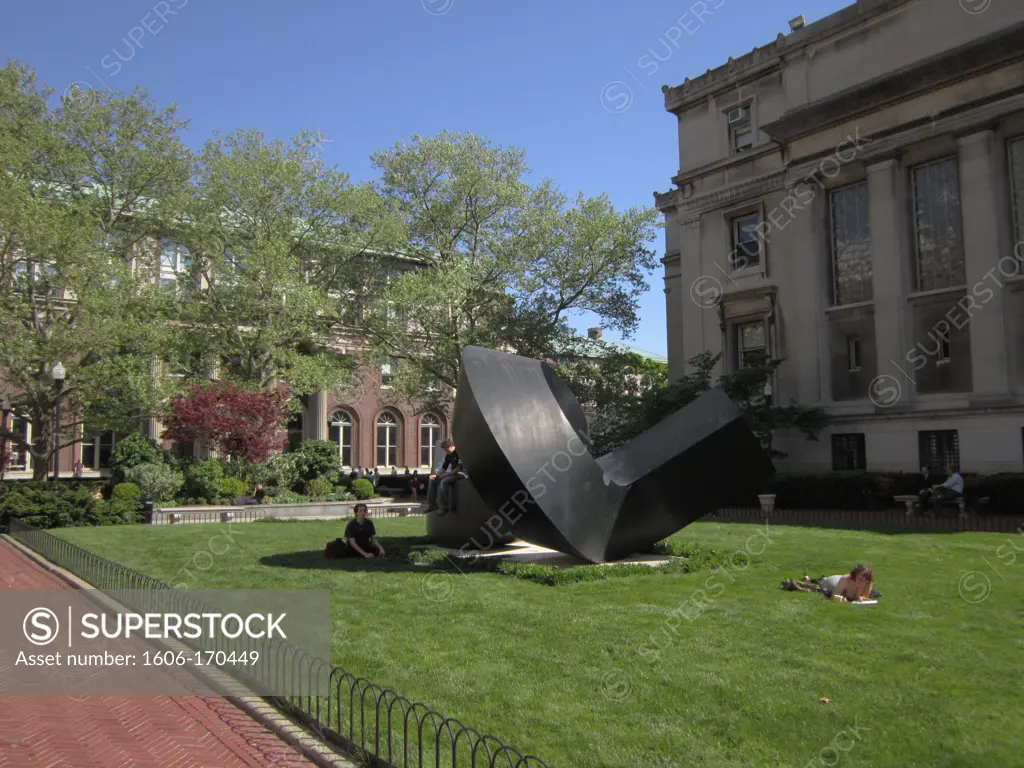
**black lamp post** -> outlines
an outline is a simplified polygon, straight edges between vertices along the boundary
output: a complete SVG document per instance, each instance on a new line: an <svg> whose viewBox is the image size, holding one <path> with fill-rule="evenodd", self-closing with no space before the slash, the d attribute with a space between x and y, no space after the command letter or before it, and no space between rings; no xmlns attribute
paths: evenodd
<svg viewBox="0 0 1024 768"><path fill-rule="evenodd" d="M763 390L763 394L767 410L766 416L767 418L767 428L768 432L767 439L767 448L770 459L772 455L772 416L773 394L773 389L770 381L766 381Z"/></svg>
<svg viewBox="0 0 1024 768"><path fill-rule="evenodd" d="M66 371L63 365L58 361L54 366L51 372L56 392L55 425L54 436L54 481L58 482L60 471L60 459L61 409L63 386Z"/></svg>
<svg viewBox="0 0 1024 768"><path fill-rule="evenodd" d="M8 453L10 443L5 433L0 449L0 481L3 480L9 460ZM8 429L8 419L9 415L13 409L9 398L5 395L0 403L0 411L2 411L2 422L0 422L0 430L6 432Z"/></svg>

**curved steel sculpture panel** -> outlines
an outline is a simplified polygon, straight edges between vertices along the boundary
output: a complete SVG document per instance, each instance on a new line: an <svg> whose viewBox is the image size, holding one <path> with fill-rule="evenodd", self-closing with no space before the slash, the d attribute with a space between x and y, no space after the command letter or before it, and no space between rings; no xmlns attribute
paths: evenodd
<svg viewBox="0 0 1024 768"><path fill-rule="evenodd" d="M547 364L534 359L468 346L462 351L462 372L454 409L452 433L473 487L494 513L490 519L521 539L598 563L621 559L665 537L715 509L721 487L748 483L752 489L774 470L755 436L749 430L738 409L721 389L712 390L615 451L598 459L591 456L584 412L566 385ZM460 519L457 508L446 522L448 547L454 539L480 537L479 514Z"/></svg>

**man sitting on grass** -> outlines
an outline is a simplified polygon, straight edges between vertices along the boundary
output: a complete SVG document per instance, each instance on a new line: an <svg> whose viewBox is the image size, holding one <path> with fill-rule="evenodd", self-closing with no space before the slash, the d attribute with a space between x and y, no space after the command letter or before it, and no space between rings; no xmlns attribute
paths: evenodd
<svg viewBox="0 0 1024 768"><path fill-rule="evenodd" d="M347 543L347 556L352 557L372 558L376 556L385 557L385 552L378 540L373 522L367 518L368 509L366 503L359 503L355 505L355 519L349 522L346 528L344 537Z"/></svg>

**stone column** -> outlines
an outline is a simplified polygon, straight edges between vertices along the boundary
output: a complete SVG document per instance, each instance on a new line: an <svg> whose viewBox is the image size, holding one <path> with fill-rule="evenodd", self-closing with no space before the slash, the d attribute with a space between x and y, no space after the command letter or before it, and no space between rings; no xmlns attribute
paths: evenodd
<svg viewBox="0 0 1024 768"><path fill-rule="evenodd" d="M1005 185L1002 181L1005 174L1002 149L992 130L984 130L958 139L959 174L967 288L967 298L949 315L950 322L960 327L969 322L972 375L974 396L983 400L1006 397L1009 393L1008 358L1006 319L1006 278L1014 276L1017 271L1012 249L1005 247L1005 233L1008 228Z"/></svg>
<svg viewBox="0 0 1024 768"><path fill-rule="evenodd" d="M914 397L913 366L906 360L908 345L906 328L908 316L907 296L910 290L911 253L904 223L906 197L898 160L890 158L867 166L875 338L877 357L878 385L876 394L886 406L905 404Z"/></svg>
<svg viewBox="0 0 1024 768"><path fill-rule="evenodd" d="M680 230L679 235L679 290L676 300L682 303L681 313L682 321L681 365L672 367L684 375L693 371L687 361L705 349L705 328L708 323L718 324L718 309L724 287L720 276L708 274L702 267L700 238L703 232L699 215L695 218L679 221Z"/></svg>
<svg viewBox="0 0 1024 768"><path fill-rule="evenodd" d="M311 440L326 440L328 435L327 424L327 393L325 389L307 396L307 406L303 415L303 429L304 439Z"/></svg>
<svg viewBox="0 0 1024 768"><path fill-rule="evenodd" d="M828 370L829 351L824 310L827 305L829 246L827 240L827 193L816 184L797 180L788 185L787 194L797 200L805 200L809 191L814 193L814 198L793 213L792 221L783 229L774 233L767 258L775 260L775 272L784 274L784 289L792 293L779 295L779 307L788 311L772 319L780 330L780 346L773 354L787 358L787 367L795 364L795 370L786 377L796 384L796 392L780 392L779 397L794 396L801 405L817 405L831 397L823 397L823 376Z"/></svg>

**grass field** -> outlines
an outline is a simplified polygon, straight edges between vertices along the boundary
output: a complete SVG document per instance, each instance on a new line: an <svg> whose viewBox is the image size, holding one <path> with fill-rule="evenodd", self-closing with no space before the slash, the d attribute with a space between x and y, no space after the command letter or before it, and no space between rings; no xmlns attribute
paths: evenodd
<svg viewBox="0 0 1024 768"><path fill-rule="evenodd" d="M339 522L237 524L233 527L205 525L66 529L59 534L93 551L167 581L205 587L328 588L332 595L332 661L563 768L688 768L692 766L1024 766L1024 536L1017 534L900 534L717 523L695 523L675 537L707 544L730 558L725 569L687 574L645 575L553 587L491 573L450 574L393 562L324 561L322 544L341 534ZM818 595L782 592L778 584L783 577L840 572L861 560L874 566L881 603L858 607L830 603ZM422 518L377 521L382 536L422 536Z"/></svg>

